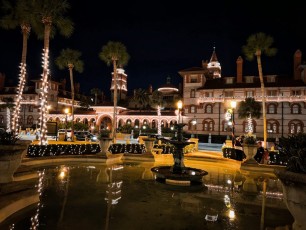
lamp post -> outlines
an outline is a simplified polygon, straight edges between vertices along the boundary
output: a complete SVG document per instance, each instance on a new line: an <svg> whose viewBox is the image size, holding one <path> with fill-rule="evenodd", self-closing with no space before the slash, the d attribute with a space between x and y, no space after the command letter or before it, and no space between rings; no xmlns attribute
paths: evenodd
<svg viewBox="0 0 306 230"><path fill-rule="evenodd" d="M193 129L195 132L196 134L196 126L197 122L195 116L194 117L194 118L191 123L192 123L193 127ZM194 134L193 134L190 136L194 137Z"/></svg>
<svg viewBox="0 0 306 230"><path fill-rule="evenodd" d="M67 108L64 110L65 114L65 134L64 141L67 141L67 120L68 116L67 118L69 111L69 109Z"/></svg>
<svg viewBox="0 0 306 230"><path fill-rule="evenodd" d="M178 113L178 123L180 123L181 111L183 104L181 100L180 99L177 103Z"/></svg>
<svg viewBox="0 0 306 230"><path fill-rule="evenodd" d="M234 113L235 108L236 110L237 103L236 101L231 101L232 117L232 147L234 147L235 141L235 126Z"/></svg>

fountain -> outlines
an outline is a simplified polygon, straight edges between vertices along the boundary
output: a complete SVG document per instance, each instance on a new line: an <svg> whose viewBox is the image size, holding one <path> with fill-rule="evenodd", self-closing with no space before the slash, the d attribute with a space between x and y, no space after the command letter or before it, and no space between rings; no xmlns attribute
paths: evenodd
<svg viewBox="0 0 306 230"><path fill-rule="evenodd" d="M197 185L202 184L202 177L208 174L206 171L199 169L189 167L185 167L184 162L184 147L190 144L194 144L194 142L189 142L185 141L182 132L183 127L187 124L182 123L176 124L177 132L177 139L173 140L169 140L164 138L159 138L157 139L162 140L171 144L175 147L173 155L174 161L174 166L161 166L153 167L151 170L156 176L157 181L164 182L167 184L179 185L184 186Z"/></svg>

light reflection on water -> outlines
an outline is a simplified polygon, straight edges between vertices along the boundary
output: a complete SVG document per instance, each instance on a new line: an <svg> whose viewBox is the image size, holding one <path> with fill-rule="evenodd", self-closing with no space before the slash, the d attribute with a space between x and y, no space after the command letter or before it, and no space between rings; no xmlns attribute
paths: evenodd
<svg viewBox="0 0 306 230"><path fill-rule="evenodd" d="M267 227L283 226L292 224L293 218L286 208L282 199L283 195L280 182L272 175L266 174L256 174L231 168L196 164L195 166L190 166L208 171L208 175L203 178L203 186L183 187L163 184L156 182L150 168L157 165L153 163L126 163L114 165L97 164L83 165L64 165L42 168L38 170L40 176L37 185L40 196L40 203L25 211L20 212L0 225L0 229L88 229L92 230L99 229L173 229L238 229L259 230L262 223ZM266 187L265 209L262 208L263 198L263 183ZM264 210L264 222L260 221ZM216 217L217 221L210 221Z"/></svg>

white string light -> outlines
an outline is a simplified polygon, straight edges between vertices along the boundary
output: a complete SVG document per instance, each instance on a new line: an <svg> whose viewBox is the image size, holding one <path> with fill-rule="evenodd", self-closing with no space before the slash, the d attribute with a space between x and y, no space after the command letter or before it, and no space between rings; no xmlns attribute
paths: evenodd
<svg viewBox="0 0 306 230"><path fill-rule="evenodd" d="M39 120L40 124L40 144L43 145L47 145L47 140L46 135L47 129L46 122L47 124L47 119L46 114L47 116L47 104L48 88L49 64L49 51L48 49L44 49L43 56L43 62L42 85L40 92L40 116Z"/></svg>
<svg viewBox="0 0 306 230"><path fill-rule="evenodd" d="M14 132L18 132L19 127L19 118L21 105L22 95L24 89L26 77L26 65L25 63L21 63L20 67L19 82L16 98L16 104L15 109L14 111L11 125L13 133Z"/></svg>
<svg viewBox="0 0 306 230"><path fill-rule="evenodd" d="M157 109L158 121L158 134L161 135L162 134L161 129L161 118L160 120L161 113L161 109L159 105L158 105Z"/></svg>

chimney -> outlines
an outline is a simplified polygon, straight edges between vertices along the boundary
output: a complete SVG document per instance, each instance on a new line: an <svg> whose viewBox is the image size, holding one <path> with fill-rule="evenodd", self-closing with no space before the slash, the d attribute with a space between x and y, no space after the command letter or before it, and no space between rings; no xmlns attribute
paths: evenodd
<svg viewBox="0 0 306 230"><path fill-rule="evenodd" d="M5 74L1 73L0 74L0 91L2 91L4 87L5 83Z"/></svg>
<svg viewBox="0 0 306 230"><path fill-rule="evenodd" d="M300 80L301 78L301 73L299 68L301 64L302 60L301 62L302 58L302 52L298 49L294 54L294 80Z"/></svg>
<svg viewBox="0 0 306 230"><path fill-rule="evenodd" d="M241 56L239 56L236 61L237 69L237 83L242 83L243 81L243 60Z"/></svg>

